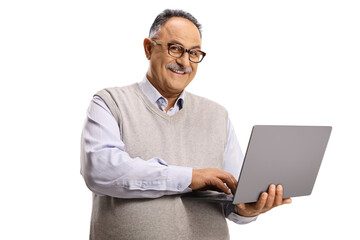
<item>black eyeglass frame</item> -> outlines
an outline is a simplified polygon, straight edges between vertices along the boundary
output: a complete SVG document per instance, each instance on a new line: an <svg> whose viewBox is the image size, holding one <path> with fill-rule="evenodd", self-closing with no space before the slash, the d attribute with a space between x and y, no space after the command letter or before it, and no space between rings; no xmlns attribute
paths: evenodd
<svg viewBox="0 0 360 240"><path fill-rule="evenodd" d="M194 49L187 49L183 46L181 44L169 42L168 44L167 42L168 50L168 54L172 57L177 58L181 58L187 52L188 52L188 56L189 60L190 61L194 63L199 63L203 60L206 55L206 53L200 50ZM170 52L170 47L171 45L175 45L182 48L183 50L181 55L179 56L173 56ZM190 56L191 52L200 52L202 55L202 59L201 57L200 61L195 61L191 60ZM156 39L151 39L154 43L159 44L164 44L164 42L160 40Z"/></svg>

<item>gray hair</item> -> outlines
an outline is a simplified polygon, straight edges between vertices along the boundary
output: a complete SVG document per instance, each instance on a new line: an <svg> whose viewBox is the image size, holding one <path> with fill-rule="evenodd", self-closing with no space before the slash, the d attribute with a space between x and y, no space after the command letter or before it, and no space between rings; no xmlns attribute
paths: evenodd
<svg viewBox="0 0 360 240"><path fill-rule="evenodd" d="M170 18L175 17L180 17L186 19L190 21L196 26L199 31L200 35L200 39L202 36L201 29L202 27L195 17L194 17L189 13L182 10L178 10L166 9L161 13L157 16L150 29L149 34L149 38L153 38L158 32L161 28Z"/></svg>

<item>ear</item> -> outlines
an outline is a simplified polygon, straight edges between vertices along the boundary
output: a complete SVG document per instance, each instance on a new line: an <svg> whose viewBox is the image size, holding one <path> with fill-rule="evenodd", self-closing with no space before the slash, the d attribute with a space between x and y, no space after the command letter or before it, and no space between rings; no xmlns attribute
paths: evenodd
<svg viewBox="0 0 360 240"><path fill-rule="evenodd" d="M149 38L145 38L143 42L144 49L145 53L147 59L150 60L151 58L152 42L153 41Z"/></svg>

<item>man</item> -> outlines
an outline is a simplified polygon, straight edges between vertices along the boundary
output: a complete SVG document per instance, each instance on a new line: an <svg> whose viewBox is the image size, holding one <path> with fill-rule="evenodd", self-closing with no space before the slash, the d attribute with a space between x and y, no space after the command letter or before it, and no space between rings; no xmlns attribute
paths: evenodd
<svg viewBox="0 0 360 240"><path fill-rule="evenodd" d="M196 75L198 65L206 55L201 49L201 26L193 16L181 10L166 10L157 16L150 30L149 38L145 38L144 43L145 54L149 62L149 67L144 81L125 87L104 89L96 94L90 105L82 137L81 172L89 189L93 192L93 206L90 239L230 239L225 217L239 224L251 222L260 214L285 203L290 203L292 199L282 199L282 186L270 185L269 191L262 194L257 203L232 205L193 201L180 198L180 194L199 189L213 189L227 193L235 192L237 179L244 159L226 110L221 106L211 101L183 91Z"/></svg>

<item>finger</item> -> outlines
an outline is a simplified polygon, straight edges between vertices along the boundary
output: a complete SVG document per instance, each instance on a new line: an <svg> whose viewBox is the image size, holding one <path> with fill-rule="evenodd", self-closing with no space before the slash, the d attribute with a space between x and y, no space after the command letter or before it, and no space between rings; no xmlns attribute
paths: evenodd
<svg viewBox="0 0 360 240"><path fill-rule="evenodd" d="M274 184L271 184L269 187L268 193L268 197L265 204L264 208L267 209L267 210L272 208L274 203L275 197L276 188Z"/></svg>
<svg viewBox="0 0 360 240"><path fill-rule="evenodd" d="M225 173L223 175L222 173L219 177L228 187L229 188L231 189L231 192L235 194L236 186L236 180L234 181L235 178L234 178L232 174L228 173L223 172Z"/></svg>
<svg viewBox="0 0 360 240"><path fill-rule="evenodd" d="M281 203L285 204L289 204L292 203L292 199L291 198L287 198L282 200L284 201Z"/></svg>
<svg viewBox="0 0 360 240"><path fill-rule="evenodd" d="M234 182L237 187L237 182L238 182L236 178L231 174L232 179Z"/></svg>
<svg viewBox="0 0 360 240"><path fill-rule="evenodd" d="M232 174L228 173L227 174L227 178L226 178L228 181L227 184L232 191L234 193L235 193L237 182L235 178ZM229 182L231 184L229 185L228 183Z"/></svg>
<svg viewBox="0 0 360 240"><path fill-rule="evenodd" d="M265 205L267 201L268 195L268 193L264 192L263 192L260 197L258 201L256 202L255 206L255 210L259 212L261 212Z"/></svg>
<svg viewBox="0 0 360 240"><path fill-rule="evenodd" d="M225 193L230 194L231 192L230 190L224 183L221 179L215 177L211 180L210 185L214 186L221 191Z"/></svg>
<svg viewBox="0 0 360 240"><path fill-rule="evenodd" d="M282 185L278 185L276 188L276 194L274 202L274 207L277 206L278 206L282 205L283 201L283 189Z"/></svg>

